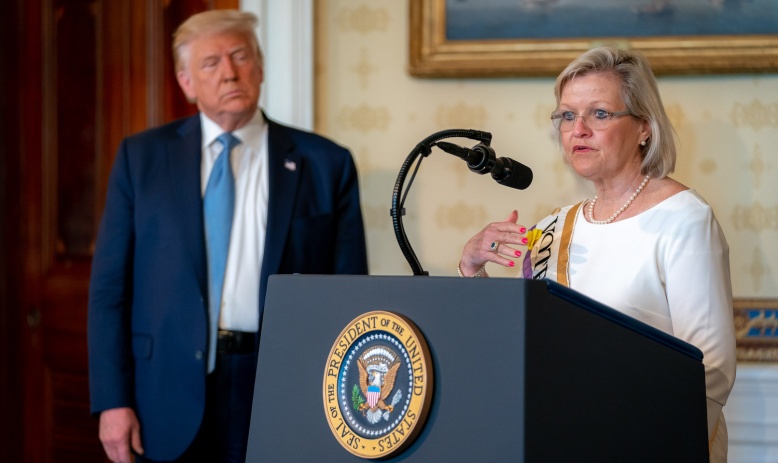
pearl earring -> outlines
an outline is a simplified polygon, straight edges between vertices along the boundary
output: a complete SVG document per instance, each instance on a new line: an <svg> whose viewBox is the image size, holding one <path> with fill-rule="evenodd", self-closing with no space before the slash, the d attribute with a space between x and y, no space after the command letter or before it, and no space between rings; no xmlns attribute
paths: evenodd
<svg viewBox="0 0 778 463"><path fill-rule="evenodd" d="M644 140L640 142L641 147L642 146L646 146L646 141Z"/></svg>

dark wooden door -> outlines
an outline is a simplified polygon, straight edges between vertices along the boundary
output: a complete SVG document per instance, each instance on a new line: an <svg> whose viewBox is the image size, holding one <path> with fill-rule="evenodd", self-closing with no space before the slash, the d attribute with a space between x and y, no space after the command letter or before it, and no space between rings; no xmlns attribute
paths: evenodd
<svg viewBox="0 0 778 463"><path fill-rule="evenodd" d="M20 45L6 55L3 80L2 159L0 165L0 210L4 221L0 234L0 336L6 353L0 365L3 387L1 427L9 431L0 443L0 460L12 462L106 462L97 435L97 420L89 415L86 337L87 291L93 245L104 201L107 179L117 145L124 136L196 111L180 94L171 65L170 38L175 27L190 14L212 8L237 8L239 0L12 0L2 21L3 37Z"/></svg>

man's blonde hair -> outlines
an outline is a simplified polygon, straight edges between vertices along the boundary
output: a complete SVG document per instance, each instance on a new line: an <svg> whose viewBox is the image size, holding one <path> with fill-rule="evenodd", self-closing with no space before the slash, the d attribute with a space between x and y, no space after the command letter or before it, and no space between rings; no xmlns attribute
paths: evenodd
<svg viewBox="0 0 778 463"><path fill-rule="evenodd" d="M172 48L176 73L184 70L188 63L189 58L187 45L196 39L203 36L224 33L233 33L245 36L254 50L260 66L262 66L262 53L255 32L259 19L252 13L236 10L223 10L210 10L196 14L190 17L179 26L173 36L173 43Z"/></svg>

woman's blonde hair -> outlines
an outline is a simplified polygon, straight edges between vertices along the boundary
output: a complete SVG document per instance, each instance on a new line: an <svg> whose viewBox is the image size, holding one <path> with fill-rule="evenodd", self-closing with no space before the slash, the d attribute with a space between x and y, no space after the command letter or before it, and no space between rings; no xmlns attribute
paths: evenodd
<svg viewBox="0 0 778 463"><path fill-rule="evenodd" d="M641 173L656 178L662 178L674 171L676 159L676 147L675 132L665 111L658 89L657 83L648 60L639 52L631 50L625 50L610 46L605 46L592 49L582 54L568 65L557 78L554 90L557 104L559 104L563 87L577 76L598 72L611 72L619 78L621 83L620 93L628 111L635 117L648 122L651 128L651 134L646 141L646 145L640 147L642 156Z"/></svg>

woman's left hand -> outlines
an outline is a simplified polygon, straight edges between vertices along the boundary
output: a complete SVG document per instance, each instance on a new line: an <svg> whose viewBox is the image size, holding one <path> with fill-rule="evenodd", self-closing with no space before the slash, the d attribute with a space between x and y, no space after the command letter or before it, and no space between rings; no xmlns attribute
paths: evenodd
<svg viewBox="0 0 778 463"><path fill-rule="evenodd" d="M460 271L466 276L474 275L480 268L488 262L493 262L506 267L514 267L516 258L521 256L522 252L514 247L526 245L528 239L524 236L527 228L516 223L518 219L518 213L515 209L507 218L500 222L489 223L485 228L468 240L464 247L460 263Z"/></svg>

